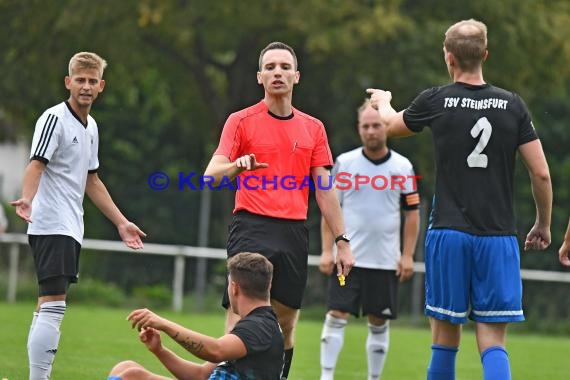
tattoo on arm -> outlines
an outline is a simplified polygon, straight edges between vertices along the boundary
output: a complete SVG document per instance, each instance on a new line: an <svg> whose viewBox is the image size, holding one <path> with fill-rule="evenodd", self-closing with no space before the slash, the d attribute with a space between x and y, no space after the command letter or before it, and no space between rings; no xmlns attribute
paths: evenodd
<svg viewBox="0 0 570 380"><path fill-rule="evenodd" d="M202 342L194 341L193 341L189 339L185 339L183 340L177 340L178 343L187 350L192 353L197 353L201 351L203 347L204 347Z"/></svg>
<svg viewBox="0 0 570 380"><path fill-rule="evenodd" d="M173 340L174 340L184 348L188 351L192 353L196 353L200 352L203 348L204 346L202 342L198 341L194 341L188 338L180 337L179 339L179 333L178 331L172 336L171 336Z"/></svg>

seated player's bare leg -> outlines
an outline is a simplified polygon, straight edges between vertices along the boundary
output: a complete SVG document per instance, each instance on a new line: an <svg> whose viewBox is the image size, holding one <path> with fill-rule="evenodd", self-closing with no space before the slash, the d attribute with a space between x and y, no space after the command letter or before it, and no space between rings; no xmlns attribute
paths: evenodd
<svg viewBox="0 0 570 380"><path fill-rule="evenodd" d="M139 364L133 361L124 361L119 363L113 368L109 374L109 377L116 377L122 380L172 380L170 378L155 374L147 370Z"/></svg>

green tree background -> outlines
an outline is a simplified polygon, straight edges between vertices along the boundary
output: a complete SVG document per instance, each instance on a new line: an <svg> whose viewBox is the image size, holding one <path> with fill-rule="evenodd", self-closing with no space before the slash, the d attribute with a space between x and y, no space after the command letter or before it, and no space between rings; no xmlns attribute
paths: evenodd
<svg viewBox="0 0 570 380"><path fill-rule="evenodd" d="M565 0L542 1L524 0L435 1L313 0L282 2L267 0L98 0L0 0L0 141L30 139L36 118L48 107L68 97L63 82L70 56L80 50L96 51L110 62L105 75L107 86L92 111L100 130L100 174L119 206L149 234L148 242L198 245L200 191L177 190L178 173L202 173L217 144L224 120L231 112L256 102L264 95L255 78L259 51L270 41L281 40L296 48L302 78L294 93L294 106L321 119L326 125L333 154L337 155L360 144L355 129L356 110L369 86L392 90L395 108L404 108L422 88L449 83L442 56L443 33L451 23L473 17L488 24L490 57L484 68L487 82L516 91L526 100L549 160L555 193L552 230L553 244L547 252L522 255L523 267L560 270L556 255L570 211L570 139L566 126L569 113L570 64L570 4ZM420 188L423 199L432 199L434 170L431 140L428 131L413 138L391 141L392 148L409 157L422 177ZM143 257L127 272L122 258L109 258L97 261L99 276L118 279L126 286L135 286L138 281L160 281L170 276L170 265L150 265ZM223 247L234 198L230 191L213 192L208 246ZM527 172L519 162L516 174L516 206L520 242L534 221L534 207ZM117 239L116 230L86 201L86 238ZM318 210L312 198L308 222L311 233L311 253L319 253ZM147 184L149 174L158 171L166 172L172 180L169 189L154 192ZM545 284L533 284L527 288L526 298L548 309L552 297L544 298ZM557 299L555 314L568 317L570 305L562 286L548 292Z"/></svg>

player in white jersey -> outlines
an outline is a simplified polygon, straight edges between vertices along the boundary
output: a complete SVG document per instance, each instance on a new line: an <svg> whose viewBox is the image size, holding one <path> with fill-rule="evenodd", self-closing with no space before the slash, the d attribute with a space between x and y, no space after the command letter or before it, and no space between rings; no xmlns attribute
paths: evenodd
<svg viewBox="0 0 570 380"><path fill-rule="evenodd" d="M97 174L98 166L98 133L96 121L89 115L92 104L104 88L105 82L102 77L107 62L94 53L82 52L73 56L69 63L69 75L65 77L65 85L71 94L68 100L46 110L37 121L33 138L29 163L25 171L21 198L13 202L17 215L29 223L28 228L29 241L33 254L39 288L38 301L28 336L28 351L30 371L29 379L49 379L59 342L60 328L66 308L66 296L69 285L78 280L79 254L83 237L83 200L85 192L103 214L115 224L121 238L128 247L135 249L144 248L140 237L147 236L120 212Z"/></svg>
<svg viewBox="0 0 570 380"><path fill-rule="evenodd" d="M322 224L322 252L320 266L322 272L331 276L328 293L328 309L321 337L321 380L332 379L338 356L343 345L345 328L350 314L357 316L367 315L369 332L366 344L368 363L368 379L380 379L389 346L389 320L397 317L397 302L398 282L408 280L413 275L413 258L419 230L419 200L413 168L408 159L388 148L386 144L386 133L378 114L367 99L358 111L358 130L363 146L338 156L333 172L345 220L347 232L356 262L344 285L334 272L333 236L323 219ZM401 214L404 210L403 248L400 243Z"/></svg>

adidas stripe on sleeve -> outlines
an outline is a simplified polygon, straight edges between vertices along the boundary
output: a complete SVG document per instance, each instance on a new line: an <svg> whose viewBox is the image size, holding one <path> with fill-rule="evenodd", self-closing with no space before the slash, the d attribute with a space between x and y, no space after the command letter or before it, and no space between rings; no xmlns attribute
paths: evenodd
<svg viewBox="0 0 570 380"><path fill-rule="evenodd" d="M49 113L44 113L38 120L36 124L34 133L30 155L30 159L34 160L38 160L46 164L48 163L59 144L59 136L61 132L59 125L59 118L53 114Z"/></svg>

